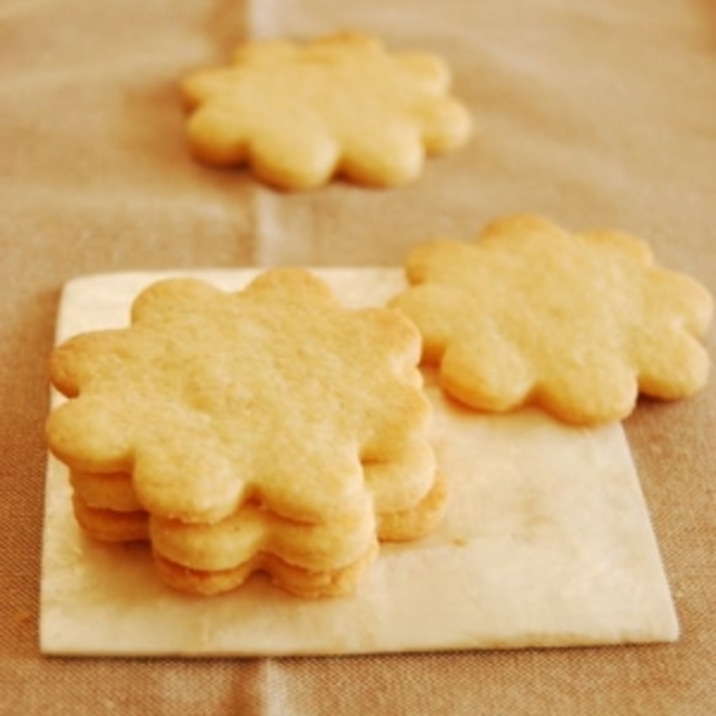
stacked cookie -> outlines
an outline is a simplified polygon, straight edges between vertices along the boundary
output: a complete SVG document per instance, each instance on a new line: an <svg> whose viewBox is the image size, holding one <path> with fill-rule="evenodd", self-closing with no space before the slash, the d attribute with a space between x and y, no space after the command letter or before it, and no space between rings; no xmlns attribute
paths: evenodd
<svg viewBox="0 0 716 716"><path fill-rule="evenodd" d="M82 334L60 345L52 355L51 381L68 399L49 418L46 431L51 451L70 468L76 519L90 536L113 542L149 540L159 574L171 585L190 592L212 594L236 588L255 572L266 572L279 586L304 597L353 593L382 540L411 540L432 530L442 516L446 495L429 440L429 405L421 389L419 334L411 322L394 309L347 310L336 304L328 288L311 274L294 268L266 272L241 293L226 293L201 282L185 279L161 281L146 289L133 303L131 324L127 329Z"/></svg>

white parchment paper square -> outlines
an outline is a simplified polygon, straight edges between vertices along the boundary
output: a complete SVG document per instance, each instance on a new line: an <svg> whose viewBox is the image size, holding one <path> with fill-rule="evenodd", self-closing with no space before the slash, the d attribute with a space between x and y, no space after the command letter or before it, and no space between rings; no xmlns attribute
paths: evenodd
<svg viewBox="0 0 716 716"><path fill-rule="evenodd" d="M208 656L327 654L609 644L676 640L678 625L657 545L623 430L618 423L589 430L562 425L533 409L506 416L483 416L448 403L428 375L426 388L435 406L434 440L440 466L449 481L451 494L446 517L439 530L425 539L405 545L385 545L357 595L343 599L306 601L287 595L258 576L236 592L208 599L176 593L157 580L147 546L109 546L86 539L75 523L66 468L51 457L48 462L41 595L41 649L47 654L141 656L177 655ZM172 272L99 275L77 279L65 287L58 325L58 341L82 331L127 325L130 300L147 284ZM322 269L315 272L331 284L346 306L380 305L405 285L399 269ZM180 272L202 278L228 290L240 290L258 270L240 270Z"/></svg>

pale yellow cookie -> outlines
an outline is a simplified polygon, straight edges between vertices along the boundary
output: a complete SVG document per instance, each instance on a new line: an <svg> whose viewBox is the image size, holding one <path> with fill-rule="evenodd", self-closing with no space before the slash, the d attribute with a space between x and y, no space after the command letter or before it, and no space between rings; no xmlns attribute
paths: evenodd
<svg viewBox="0 0 716 716"><path fill-rule="evenodd" d="M247 503L233 515L216 523L188 523L140 511L118 511L86 505L76 494L73 501L75 515L79 524L94 538L110 542L149 541L155 553L179 565L203 571L225 571L248 563L258 555L269 555L289 564L313 571L334 570L354 562L376 543L376 526L373 517L362 510L356 510L355 514L315 524L292 521L268 513L257 504Z"/></svg>
<svg viewBox="0 0 716 716"><path fill-rule="evenodd" d="M403 184L420 176L426 155L445 153L464 144L470 133L471 120L465 107L449 95L450 72L442 58L423 53L390 54L378 39L362 34L348 33L297 43L284 40L260 40L246 43L236 53L233 64L226 68L196 71L182 82L182 92L192 112L188 124L188 139L195 157L211 165L224 166L248 164L259 178L282 189L307 189L324 184L337 174L363 184L381 187Z"/></svg>
<svg viewBox="0 0 716 716"><path fill-rule="evenodd" d="M264 554L256 556L246 563L226 570L206 571L189 568L175 563L159 555L155 555L155 563L158 573L167 584L178 590L206 596L212 596L236 589L242 585L255 573L259 572L267 574L275 585L299 597L306 598L341 597L353 594L361 578L376 556L377 550L374 546L352 564L331 570L313 571L290 565L271 555Z"/></svg>
<svg viewBox="0 0 716 716"><path fill-rule="evenodd" d="M80 500L85 506L122 512L133 511L139 511L143 509L133 489L131 474L126 472L122 473L90 473L70 470L70 480L74 496Z"/></svg>
<svg viewBox="0 0 716 716"><path fill-rule="evenodd" d="M174 562L195 569L206 571L220 571L230 569L247 562L257 555L271 555L289 564L314 571L332 570L354 562L377 542L376 527L374 518L363 509L357 509L354 514L321 523L307 523L290 520L267 513L260 505L248 503L235 514L215 524L191 524L154 515L149 521L149 532L154 552Z"/></svg>
<svg viewBox="0 0 716 716"><path fill-rule="evenodd" d="M692 278L656 266L646 242L615 230L571 233L542 218L521 214L488 225L475 243L444 240L429 242L415 249L407 258L407 275L412 286L390 303L416 322L424 338L423 361L439 365L441 384L450 395L473 407L488 411L508 411L526 404L537 404L567 422L593 424L624 418L634 409L639 392L658 398L675 399L692 395L706 383L709 370L709 356L699 339L706 334L714 304L709 292Z"/></svg>
<svg viewBox="0 0 716 716"><path fill-rule="evenodd" d="M176 279L157 282L141 293L132 305L132 324L125 329L80 334L56 348L51 359L52 383L70 399L52 412L47 422L48 443L54 454L70 468L78 522L93 536L114 541L149 538L155 554L188 569L216 572L252 565L263 572L272 559L313 572L333 572L358 559L376 546L378 538L411 539L432 530L442 514L446 494L443 480L438 477L428 431L430 411L419 370L420 338L415 326L398 311L383 308L350 310L338 306L326 284L300 268L266 271L242 292L226 293L198 280Z"/></svg>
<svg viewBox="0 0 716 716"><path fill-rule="evenodd" d="M75 519L85 533L94 539L106 542L144 542L149 540L149 522L147 513L143 510L131 511L116 511L111 509L94 507L83 502L81 498L73 496L73 507Z"/></svg>
<svg viewBox="0 0 716 716"><path fill-rule="evenodd" d="M149 514L142 509L133 488L131 475L127 473L92 474L72 471L70 477L76 504L80 505L85 517L90 509L96 510L95 523L100 519L104 511L108 511L113 522L117 522L121 517L118 513L143 513L148 524ZM376 529L378 539L388 541L413 539L431 531L440 520L444 511L447 494L446 480L438 473L434 483L427 493L415 504L408 508L380 512L375 509ZM249 525L237 525L236 514L223 521L233 523L232 533ZM201 528L220 526L224 523L220 522L209 525L199 524ZM190 533L191 524L182 523L187 529L186 534ZM170 526L173 520L165 521ZM110 541L119 541L116 536ZM145 532L148 539L148 526ZM101 529L93 531L100 533ZM325 526L325 522L318 525ZM137 539L133 536L128 539Z"/></svg>

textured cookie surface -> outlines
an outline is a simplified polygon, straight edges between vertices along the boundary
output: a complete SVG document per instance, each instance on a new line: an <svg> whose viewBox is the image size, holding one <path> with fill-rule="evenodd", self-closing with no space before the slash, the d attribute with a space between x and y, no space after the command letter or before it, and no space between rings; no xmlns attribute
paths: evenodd
<svg viewBox="0 0 716 716"><path fill-rule="evenodd" d="M507 411L528 403L539 405L568 422L592 424L623 418L634 409L639 392L658 398L675 399L692 395L707 382L709 357L699 339L707 332L714 302L705 288L689 277L657 267L647 245L639 239L613 230L572 234L537 216L521 215L500 220L488 226L473 244L440 239L420 246L407 258L407 276L412 286L391 302L416 322L424 338L423 361L440 365L440 381L448 394L473 407L489 411Z"/></svg>
<svg viewBox="0 0 716 716"><path fill-rule="evenodd" d="M79 334L54 350L50 366L53 384L70 399L51 413L46 427L50 449L70 468L77 519L91 535L111 541L150 538L156 554L184 569L232 572L233 578L212 580L219 584L235 584L237 575L281 563L326 578L351 564L366 564L379 539L410 539L435 527L446 499L428 437L429 404L421 389L419 333L400 312L383 308L347 310L337 304L327 286L310 273L296 268L267 271L240 293L227 293L195 279L173 279L154 283L134 300L130 328ZM357 567L341 574L359 574ZM292 591L305 591L298 583Z"/></svg>
<svg viewBox="0 0 716 716"><path fill-rule="evenodd" d="M253 41L240 47L230 67L197 71L182 82L182 92L192 111L188 124L189 143L196 157L209 164L221 166L248 164L262 180L284 189L304 189L319 186L338 174L356 182L377 186L398 185L418 178L426 155L448 152L464 143L470 134L470 119L465 107L449 96L450 70L441 58L423 53L390 54L376 38L360 34L343 34L301 43L278 40Z"/></svg>

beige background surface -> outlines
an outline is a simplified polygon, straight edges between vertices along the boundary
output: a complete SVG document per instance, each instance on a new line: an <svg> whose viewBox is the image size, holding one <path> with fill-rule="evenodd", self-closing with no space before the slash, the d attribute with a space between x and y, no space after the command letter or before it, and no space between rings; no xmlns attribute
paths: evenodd
<svg viewBox="0 0 716 716"><path fill-rule="evenodd" d="M569 0L356 2L254 0L249 9L229 1L3 0L0 4L0 277L5 298L0 304L0 594L0 714L361 714L365 713L528 714L712 714L716 709L716 440L716 380L695 399L670 406L644 401L626 425L679 610L684 635L676 645L641 647L348 658L226 661L51 659L40 657L36 634L45 453L41 429L47 407L46 357L51 345L60 284L79 273L140 268L240 266L298 262L327 265L395 265L413 244L437 233L469 238L489 218L515 210L540 211L573 228L617 226L649 238L662 262L691 274L716 290L716 237L713 194L716 187L716 7L705 0ZM456 89L475 113L477 135L465 151L430 163L422 182L395 192L375 192L338 185L306 195L278 195L256 188L242 172L216 172L195 165L185 151L176 81L189 68L222 62L249 27L254 35L310 34L350 26L380 31L393 46L438 50L454 65ZM716 331L707 340L716 357Z"/></svg>

